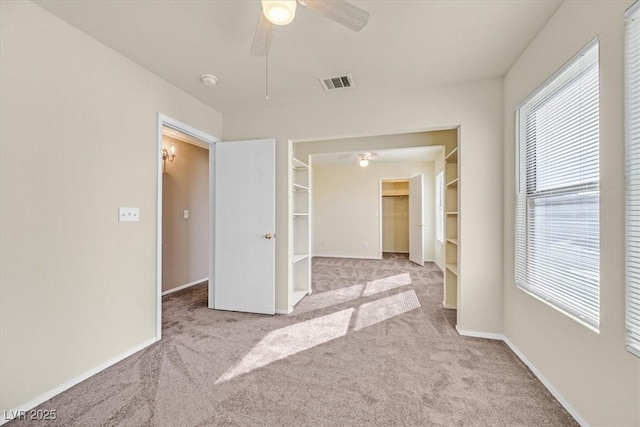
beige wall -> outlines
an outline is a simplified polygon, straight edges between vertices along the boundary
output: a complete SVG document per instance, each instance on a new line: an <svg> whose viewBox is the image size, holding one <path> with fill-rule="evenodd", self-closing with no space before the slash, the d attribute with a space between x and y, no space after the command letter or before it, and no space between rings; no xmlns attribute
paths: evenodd
<svg viewBox="0 0 640 427"><path fill-rule="evenodd" d="M163 174L163 254L162 287L164 291L207 278L209 274L209 150L165 136L163 136L163 148L169 149L173 144L176 148L176 156L173 162L166 162L166 170ZM189 218L184 218L184 210L189 210Z"/></svg>
<svg viewBox="0 0 640 427"><path fill-rule="evenodd" d="M425 228L425 243L424 248L425 260L433 260L434 222L434 189L433 162L407 163L377 163L373 161L365 169L356 165L342 166L312 166L312 200L313 256L331 256L361 258L379 258L381 250L380 217L380 180L386 178L407 178L420 174L424 174L424 200L423 223L428 224Z"/></svg>
<svg viewBox="0 0 640 427"><path fill-rule="evenodd" d="M156 337L156 203L158 171L157 142L157 115L158 111L215 136L221 135L222 115L31 3L1 1L0 6L0 155L0 265L0 404L2 412L10 410ZM118 223L119 206L140 208L140 222Z"/></svg>
<svg viewBox="0 0 640 427"><path fill-rule="evenodd" d="M275 137L277 141L276 203L277 207L276 228L278 235L276 242L276 308L283 311L287 310L289 290L292 275L290 259L292 244L291 228L292 202L290 192L290 157L293 141L335 140L344 136L394 135L418 130L452 128L460 125L460 190L461 204L460 263L459 270L461 287L458 323L463 330L502 333L502 264L499 256L502 252L502 143L503 139L502 96L502 79L492 79L409 90L395 90L369 92L360 87L338 93L323 93L312 103L301 101L278 102L277 94L272 94L267 107L225 112L224 139L247 139L263 137ZM325 152L339 152L340 141ZM423 136L415 135L417 141L424 140ZM412 143L408 146L428 145Z"/></svg>
<svg viewBox="0 0 640 427"><path fill-rule="evenodd" d="M504 225L504 308L506 336L540 372L590 426L640 426L640 360L624 350L624 208L623 50L623 13L632 1L566 1L514 65L505 78L504 105L505 140ZM598 35L600 41L600 99L601 247L600 334L592 331L515 287L514 280L514 109L518 103L592 39Z"/></svg>

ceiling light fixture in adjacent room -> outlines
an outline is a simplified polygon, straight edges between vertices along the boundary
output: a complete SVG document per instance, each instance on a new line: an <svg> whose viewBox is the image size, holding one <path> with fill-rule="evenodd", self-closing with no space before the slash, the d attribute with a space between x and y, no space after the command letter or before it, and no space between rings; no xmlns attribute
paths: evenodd
<svg viewBox="0 0 640 427"><path fill-rule="evenodd" d="M292 22L295 16L297 1L295 0L262 0L262 6L264 15L272 24L279 25L286 25Z"/></svg>
<svg viewBox="0 0 640 427"><path fill-rule="evenodd" d="M377 157L378 154L373 152L362 152L364 153L359 153L358 156L357 164L363 168L368 166L369 164L369 160L373 158Z"/></svg>

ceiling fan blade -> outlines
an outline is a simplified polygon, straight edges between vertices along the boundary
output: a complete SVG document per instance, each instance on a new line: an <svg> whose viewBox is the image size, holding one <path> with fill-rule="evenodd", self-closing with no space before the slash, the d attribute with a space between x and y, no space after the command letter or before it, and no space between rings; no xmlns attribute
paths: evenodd
<svg viewBox="0 0 640 427"><path fill-rule="evenodd" d="M272 25L266 18L261 10L252 45L251 50L251 54L258 56L264 56L268 54L270 48L271 40L271 33Z"/></svg>
<svg viewBox="0 0 640 427"><path fill-rule="evenodd" d="M367 25L369 17L368 12L343 0L298 0L299 3L313 11L322 15L354 31L359 31Z"/></svg>

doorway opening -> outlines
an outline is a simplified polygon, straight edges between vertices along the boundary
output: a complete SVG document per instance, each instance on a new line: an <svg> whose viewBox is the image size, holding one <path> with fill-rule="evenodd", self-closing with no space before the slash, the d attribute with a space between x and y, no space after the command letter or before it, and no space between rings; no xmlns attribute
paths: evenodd
<svg viewBox="0 0 640 427"><path fill-rule="evenodd" d="M208 281L213 275L213 195L212 186L214 147L217 139L189 126L160 114L158 114L158 146L157 151L158 169L157 218L157 308L156 328L157 338L160 339L162 334L162 296ZM211 305L211 284L208 288L209 307Z"/></svg>
<svg viewBox="0 0 640 427"><path fill-rule="evenodd" d="M381 182L381 198L382 248L382 253L398 253L409 254L409 179L383 179Z"/></svg>
<svg viewBox="0 0 640 427"><path fill-rule="evenodd" d="M416 191L422 198L422 221L409 222L409 236L414 235L415 257L409 258L422 266L425 262L434 262L445 273L444 308L454 308L457 291L457 241L459 217L456 207L459 193L457 184L459 129L454 127L440 130L428 130L405 133L317 140L312 139L292 141L290 154L292 162L291 183L296 184L297 171L295 161L302 162L309 165L309 228L300 232L296 227L295 202L290 223L294 241L300 233L308 234L310 258L319 257L380 259L388 248L383 241L382 181L422 179L422 191ZM289 272L289 313L297 300L295 291L306 286L312 287L313 277L299 279L292 267ZM374 151L377 155L362 166L359 155ZM292 184L292 201L296 201L296 186ZM291 266L296 260L295 244ZM442 173L444 179L435 179ZM414 218L419 218L421 214L414 214ZM409 254L412 246L409 238ZM413 199L409 194L407 201Z"/></svg>
<svg viewBox="0 0 640 427"><path fill-rule="evenodd" d="M209 157L208 146L180 132L164 127L163 134L162 233L163 238L162 275L162 296L209 281L209 199L210 195L209 182Z"/></svg>

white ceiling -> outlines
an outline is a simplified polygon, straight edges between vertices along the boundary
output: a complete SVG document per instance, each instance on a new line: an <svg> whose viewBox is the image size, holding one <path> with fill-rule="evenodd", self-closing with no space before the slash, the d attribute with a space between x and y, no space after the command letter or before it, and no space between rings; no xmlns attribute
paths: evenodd
<svg viewBox="0 0 640 427"><path fill-rule="evenodd" d="M350 91L372 91L391 88L404 89L470 80L501 77L560 5L561 0L447 0L413 1L388 0L384 1L351 1L370 12L369 25L359 32L353 32L300 6L292 24L274 29L269 64L269 82L270 102L285 102L293 98L309 101L326 96L346 96L346 90L338 93L324 92L317 78L352 73L356 86ZM265 58L251 55L250 49L256 24L261 8L259 1L162 1L64 0L48 1L38 0L37 4L221 112L250 107L265 105ZM219 77L216 87L205 87L198 78L206 72Z"/></svg>
<svg viewBox="0 0 640 427"><path fill-rule="evenodd" d="M443 155L443 146L428 146L426 147L419 147L398 149L376 150L377 156L370 161L371 164L378 163L394 163L423 162L434 161ZM359 152L346 152L344 153L325 153L312 155L312 162L313 166L336 166L355 165L358 159Z"/></svg>

